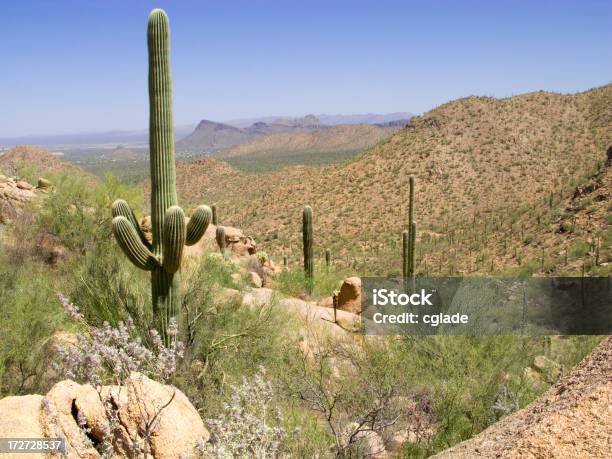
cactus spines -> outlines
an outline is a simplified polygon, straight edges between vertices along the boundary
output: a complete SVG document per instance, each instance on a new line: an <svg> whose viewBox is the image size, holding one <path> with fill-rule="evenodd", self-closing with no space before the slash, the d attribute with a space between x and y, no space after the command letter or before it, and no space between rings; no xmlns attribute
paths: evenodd
<svg viewBox="0 0 612 459"><path fill-rule="evenodd" d="M212 208L212 222L214 226L217 226L218 224L217 212L217 208L216 204L213 204L211 208Z"/></svg>
<svg viewBox="0 0 612 459"><path fill-rule="evenodd" d="M223 226L217 226L216 231L216 241L222 254L225 258L226 246L225 230Z"/></svg>
<svg viewBox="0 0 612 459"><path fill-rule="evenodd" d="M327 269L329 269L331 265L331 250L328 248L326 248L325 253L325 261Z"/></svg>
<svg viewBox="0 0 612 459"><path fill-rule="evenodd" d="M303 243L304 265L304 270L308 285L309 293L312 289L312 282L314 275L313 239L313 228L312 226L313 214L311 206L305 206L303 210Z"/></svg>
<svg viewBox="0 0 612 459"><path fill-rule="evenodd" d="M149 64L149 73L148 77L150 110L149 129L151 185L151 208L152 244L148 241L140 227L135 215L126 202L119 199L112 206L113 219L112 226L113 232L121 248L130 260L139 268L151 271L152 301L153 314L159 331L163 339L168 342L167 327L171 318L178 316L180 311L180 282L179 273L184 245L193 245L204 233L210 221L210 209L205 206L197 207L187 227L182 209L177 206L176 179L174 156L174 136L172 110L172 87L169 56L169 25L166 13L160 9L154 9L149 15L147 33Z"/></svg>

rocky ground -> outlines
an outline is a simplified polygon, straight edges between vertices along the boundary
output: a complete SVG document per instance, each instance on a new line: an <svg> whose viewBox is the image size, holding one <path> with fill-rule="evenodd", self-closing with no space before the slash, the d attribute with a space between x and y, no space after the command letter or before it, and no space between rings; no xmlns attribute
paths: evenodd
<svg viewBox="0 0 612 459"><path fill-rule="evenodd" d="M113 441L108 446L116 451L112 457L149 457L173 459L185 453L192 454L198 442L208 440L209 434L198 413L181 391L173 387L160 384L139 373L133 373L123 386L102 386L95 388L88 384L82 385L70 380L59 381L46 395L11 396L0 400L0 438L66 438L67 447L66 458L97 458L102 457L97 449L106 439L109 432L113 432ZM19 454L23 459L44 457L42 454ZM0 454L0 458L14 456L9 454Z"/></svg>
<svg viewBox="0 0 612 459"><path fill-rule="evenodd" d="M608 337L574 369L550 388L544 395L525 408L505 418L471 439L461 443L434 457L441 458L609 458L612 450L612 337Z"/></svg>

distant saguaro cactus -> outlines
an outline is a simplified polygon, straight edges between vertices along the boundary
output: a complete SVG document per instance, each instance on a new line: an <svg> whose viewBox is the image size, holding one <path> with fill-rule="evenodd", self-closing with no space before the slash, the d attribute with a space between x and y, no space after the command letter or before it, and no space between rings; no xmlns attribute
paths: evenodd
<svg viewBox="0 0 612 459"><path fill-rule="evenodd" d="M212 210L212 222L214 226L217 226L218 224L217 208L216 204L214 204L211 206Z"/></svg>
<svg viewBox="0 0 612 459"><path fill-rule="evenodd" d="M176 181L174 154L174 137L172 109L172 87L169 57L169 25L166 13L160 9L154 9L149 15L147 32L149 60L150 148L152 244L147 240L132 210L126 201L117 199L112 206L112 229L119 246L134 265L141 269L151 271L152 306L157 328L164 339L168 339L167 328L171 318L180 316L180 279L179 275L184 245L193 245L204 235L212 217L211 209L207 206L198 206L186 226L183 210L177 206Z"/></svg>
<svg viewBox="0 0 612 459"><path fill-rule="evenodd" d="M216 229L216 241L218 245L222 255L225 257L226 251L226 245L225 228L222 226L217 226Z"/></svg>
<svg viewBox="0 0 612 459"><path fill-rule="evenodd" d="M402 271L404 279L410 277L410 259L409 261L410 253L410 233L407 229L402 232Z"/></svg>
<svg viewBox="0 0 612 459"><path fill-rule="evenodd" d="M410 277L414 277L415 273L416 257L415 258L416 244L416 225L414 221L414 207L415 185L415 180L414 176L409 176L409 196L408 219L408 227L407 236L403 235L403 274L405 278Z"/></svg>
<svg viewBox="0 0 612 459"><path fill-rule="evenodd" d="M417 226L416 222L412 222L410 234L410 250L409 269L410 277L415 277L416 267L416 238Z"/></svg>
<svg viewBox="0 0 612 459"><path fill-rule="evenodd" d="M409 232L411 227L414 220L414 202L415 184L415 180L414 176L410 176L409 179L409 207L408 209L409 213L408 218L408 222Z"/></svg>
<svg viewBox="0 0 612 459"><path fill-rule="evenodd" d="M327 269L329 269L331 265L331 250L328 248L326 248L325 253L325 261Z"/></svg>
<svg viewBox="0 0 612 459"><path fill-rule="evenodd" d="M312 291L312 286L314 275L313 239L313 214L311 206L305 206L303 210L303 243L304 265L304 270L307 281L307 287L310 294Z"/></svg>

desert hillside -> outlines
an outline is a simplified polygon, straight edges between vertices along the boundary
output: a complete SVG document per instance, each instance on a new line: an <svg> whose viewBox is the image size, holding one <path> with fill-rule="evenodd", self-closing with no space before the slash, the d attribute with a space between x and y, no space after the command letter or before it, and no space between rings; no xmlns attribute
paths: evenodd
<svg viewBox="0 0 612 459"><path fill-rule="evenodd" d="M6 174L12 175L16 175L19 168L24 167L33 168L42 171L66 172L78 170L77 167L62 161L45 149L31 145L21 145L11 149L0 156L0 171Z"/></svg>
<svg viewBox="0 0 612 459"><path fill-rule="evenodd" d="M498 272L509 267L518 269L544 258L544 270L560 271L564 265L562 252L569 242L566 238L581 236L580 245L593 246L598 239L604 252L610 244L610 222L606 219L595 235L590 226L574 227L558 236L560 225L583 207L597 206L604 215L609 208L609 194L596 202L583 201L568 210L568 204L577 188L599 174L609 181L610 175L604 173L607 149L612 143L612 84L574 95L539 92L502 99L470 97L450 102L412 120L408 126L346 164L311 167L291 167L265 174L246 174L224 169L222 178L204 164L189 166L191 180L179 179L179 192L183 199L216 202L224 223L241 226L264 242L265 249L277 254L285 253L293 260L299 260L301 207L310 204L315 212L315 241L319 255L327 246L331 248L338 262L361 267L360 272L384 273L397 260L401 234L407 223L407 184L409 175L415 175L417 184L416 213L419 231L419 267L426 272L466 272L485 271ZM582 256L593 251L569 246L570 258L585 263Z"/></svg>
<svg viewBox="0 0 612 459"><path fill-rule="evenodd" d="M251 155L265 156L272 154L283 154L288 155L311 152L356 151L370 147L392 134L394 130L387 128L382 128L372 125L359 124L357 125L341 125L309 133L299 133L295 134L283 133L258 138L232 148L218 152L215 156L224 159L238 156Z"/></svg>

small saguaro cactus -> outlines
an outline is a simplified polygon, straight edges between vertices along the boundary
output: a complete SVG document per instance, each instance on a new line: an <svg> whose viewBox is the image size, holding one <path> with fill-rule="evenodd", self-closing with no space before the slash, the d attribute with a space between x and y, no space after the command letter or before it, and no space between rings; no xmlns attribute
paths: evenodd
<svg viewBox="0 0 612 459"><path fill-rule="evenodd" d="M331 265L331 250L328 248L326 248L325 253L325 261L328 271Z"/></svg>
<svg viewBox="0 0 612 459"><path fill-rule="evenodd" d="M226 251L226 245L225 228L222 226L217 226L216 231L216 241L218 245L222 255L225 257Z"/></svg>
<svg viewBox="0 0 612 459"><path fill-rule="evenodd" d="M414 202L415 184L415 180L414 176L410 176L409 179L409 205L408 212L409 210L408 220L408 224L409 232L411 227L414 220Z"/></svg>
<svg viewBox="0 0 612 459"><path fill-rule="evenodd" d="M554 197L552 189L550 192L549 199L549 208L552 209L553 207L553 201Z"/></svg>
<svg viewBox="0 0 612 459"><path fill-rule="evenodd" d="M213 215L209 206L198 206L187 225L183 211L177 204L172 107L172 88L169 55L169 25L166 13L160 9L155 9L149 14L147 35L148 39L149 66L150 140L151 205L152 242L148 241L138 222L134 213L125 200L117 199L112 206L112 229L119 245L130 261L140 269L151 271L152 299L152 308L157 327L164 340L168 339L167 328L171 318L177 318L180 312L180 280L179 275L184 245L194 245L204 234Z"/></svg>
<svg viewBox="0 0 612 459"><path fill-rule="evenodd" d="M414 222L414 206L415 184L415 180L414 176L409 176L409 196L408 219L408 226L407 235L403 235L403 273L404 277L414 277L415 269L416 233L416 225Z"/></svg>
<svg viewBox="0 0 612 459"><path fill-rule="evenodd" d="M410 250L409 269L410 277L415 277L416 267L416 240L417 224L413 221L411 226L410 237Z"/></svg>
<svg viewBox="0 0 612 459"><path fill-rule="evenodd" d="M303 210L303 243L304 265L304 270L307 281L307 287L310 294L312 291L312 285L314 274L313 240L313 228L312 226L313 214L311 206L305 206Z"/></svg>
<svg viewBox="0 0 612 459"><path fill-rule="evenodd" d="M217 208L216 204L214 204L211 206L212 212L212 222L214 226L216 226L218 225Z"/></svg>
<svg viewBox="0 0 612 459"><path fill-rule="evenodd" d="M402 268L403 277L406 278L410 277L409 271L410 267L410 263L409 259L410 255L410 234L408 230L404 230L402 233Z"/></svg>

